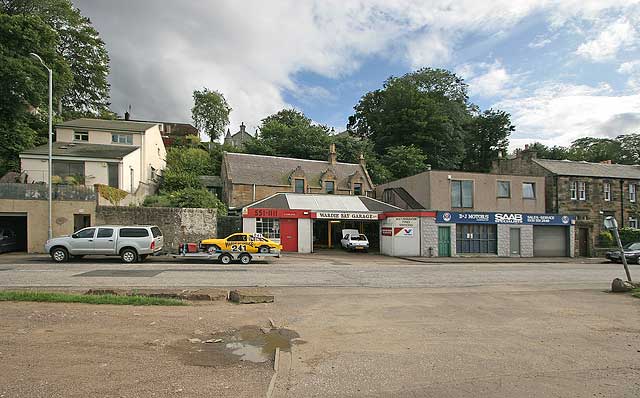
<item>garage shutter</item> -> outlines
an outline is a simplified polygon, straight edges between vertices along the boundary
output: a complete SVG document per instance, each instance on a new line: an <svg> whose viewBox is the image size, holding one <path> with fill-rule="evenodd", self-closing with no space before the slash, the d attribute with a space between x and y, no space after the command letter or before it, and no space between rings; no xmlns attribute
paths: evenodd
<svg viewBox="0 0 640 398"><path fill-rule="evenodd" d="M539 257L563 257L567 256L567 227L549 226L533 226L534 238L534 256Z"/></svg>

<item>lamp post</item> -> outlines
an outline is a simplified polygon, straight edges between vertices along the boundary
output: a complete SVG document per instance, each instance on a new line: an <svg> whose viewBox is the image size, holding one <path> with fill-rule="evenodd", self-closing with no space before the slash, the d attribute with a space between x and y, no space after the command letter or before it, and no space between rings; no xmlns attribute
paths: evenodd
<svg viewBox="0 0 640 398"><path fill-rule="evenodd" d="M52 188L51 184L52 176L52 71L44 62L40 56L34 53L30 53L30 55L36 58L48 71L49 85L48 117L48 179L47 183L48 187L48 239L53 239L52 228Z"/></svg>
<svg viewBox="0 0 640 398"><path fill-rule="evenodd" d="M610 230L613 234L617 244L621 257L624 268L627 278L628 282L632 282L631 277L623 247L621 242L618 230L618 224L615 218L611 216L607 216L604 220L604 225L606 229Z"/></svg>

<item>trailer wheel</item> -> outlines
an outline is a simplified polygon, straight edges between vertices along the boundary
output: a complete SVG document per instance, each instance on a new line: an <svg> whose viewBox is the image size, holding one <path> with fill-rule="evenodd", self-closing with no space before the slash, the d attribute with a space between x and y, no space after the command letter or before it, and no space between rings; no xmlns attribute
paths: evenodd
<svg viewBox="0 0 640 398"><path fill-rule="evenodd" d="M252 259L250 255L246 253L244 253L239 256L239 261L243 264L245 265L250 263Z"/></svg>
<svg viewBox="0 0 640 398"><path fill-rule="evenodd" d="M220 263L224 264L226 265L231 263L233 259L233 258L230 254L226 253L223 253L219 258Z"/></svg>

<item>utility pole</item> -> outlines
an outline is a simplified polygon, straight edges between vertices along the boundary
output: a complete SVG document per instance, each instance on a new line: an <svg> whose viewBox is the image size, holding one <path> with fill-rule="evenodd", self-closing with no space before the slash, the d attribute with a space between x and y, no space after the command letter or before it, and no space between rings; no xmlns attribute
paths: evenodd
<svg viewBox="0 0 640 398"><path fill-rule="evenodd" d="M622 244L620 238L618 230L618 224L614 217L610 216L607 216L604 221L604 226L613 233L615 239L619 250L626 275L628 282L632 282L631 276Z"/></svg>

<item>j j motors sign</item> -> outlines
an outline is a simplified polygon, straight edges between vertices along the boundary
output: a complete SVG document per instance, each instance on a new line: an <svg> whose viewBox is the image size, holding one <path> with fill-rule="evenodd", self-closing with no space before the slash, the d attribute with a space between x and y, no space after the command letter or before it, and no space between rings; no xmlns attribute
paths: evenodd
<svg viewBox="0 0 640 398"><path fill-rule="evenodd" d="M470 212L466 213L452 212L438 212L436 218L436 223L454 223L477 224L515 224L550 225L570 225L575 223L575 217L571 216L550 214L505 213L498 212L496 213L484 213Z"/></svg>

